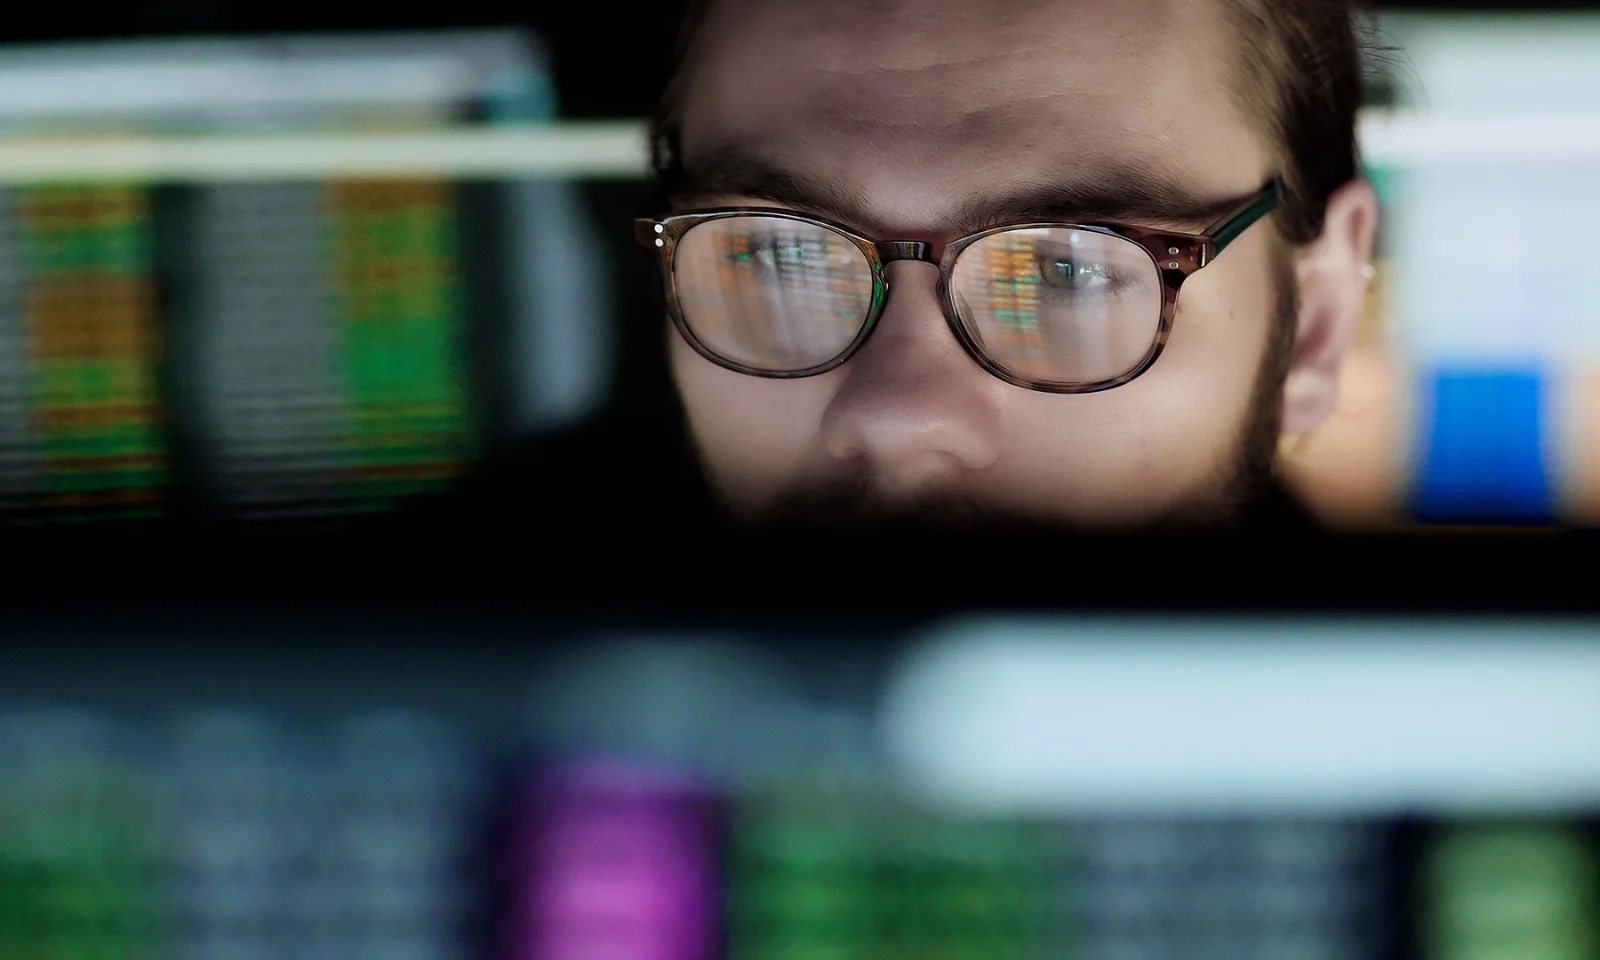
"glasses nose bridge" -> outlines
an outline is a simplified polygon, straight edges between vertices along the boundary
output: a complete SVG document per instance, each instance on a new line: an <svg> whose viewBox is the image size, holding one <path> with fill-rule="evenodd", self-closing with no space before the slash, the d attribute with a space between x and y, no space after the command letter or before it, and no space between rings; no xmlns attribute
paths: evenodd
<svg viewBox="0 0 1600 960"><path fill-rule="evenodd" d="M882 241L873 244L881 263L885 265L898 261L910 261L939 264L939 259L934 245L923 241Z"/></svg>

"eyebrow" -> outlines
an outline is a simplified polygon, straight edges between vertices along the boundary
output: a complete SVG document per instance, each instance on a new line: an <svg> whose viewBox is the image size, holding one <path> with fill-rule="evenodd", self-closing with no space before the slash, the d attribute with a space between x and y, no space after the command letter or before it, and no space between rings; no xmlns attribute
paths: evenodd
<svg viewBox="0 0 1600 960"><path fill-rule="evenodd" d="M840 220L849 220L851 212L866 209L866 196L836 183L811 177L788 169L755 153L730 145L722 145L709 151L692 163L685 165L671 191L673 202L694 202L713 197L742 197L827 215Z"/></svg>
<svg viewBox="0 0 1600 960"><path fill-rule="evenodd" d="M1031 222L1100 222L1168 228L1190 232L1208 232L1242 209L1254 196L1204 197L1149 168L1122 165L1112 170L1098 169L1092 179L1081 173L1066 172L1057 177L1036 178L1022 186L962 200L949 219L951 228L962 233L974 233L1008 224ZM683 169L671 194L675 203L692 203L715 197L745 197L849 223L870 207L864 194L836 182L804 174L734 144L723 144L707 152Z"/></svg>
<svg viewBox="0 0 1600 960"><path fill-rule="evenodd" d="M1178 184L1142 168L1120 168L1113 172L1098 174L1093 181L1071 176L1037 182L990 197L973 197L958 206L954 219L963 229L975 232L1009 223L1028 222L1105 222L1175 229L1190 232L1210 232L1246 206L1254 195L1205 198Z"/></svg>

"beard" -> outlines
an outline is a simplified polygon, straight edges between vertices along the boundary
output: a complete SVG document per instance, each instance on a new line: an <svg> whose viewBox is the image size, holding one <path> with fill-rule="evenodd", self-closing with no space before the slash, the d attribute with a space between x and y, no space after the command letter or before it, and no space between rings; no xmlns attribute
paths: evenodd
<svg viewBox="0 0 1600 960"><path fill-rule="evenodd" d="M910 497L885 495L885 487L863 469L828 484L802 489L779 499L758 519L758 526L768 529L883 532L1032 530L1054 525L1044 517L998 506L981 498L955 493L940 491Z"/></svg>
<svg viewBox="0 0 1600 960"><path fill-rule="evenodd" d="M1236 528L1246 526L1258 515L1265 519L1284 494L1277 468L1282 431L1284 386L1293 360L1300 302L1290 251L1281 244L1274 244L1271 264L1274 299L1273 313L1250 395L1250 401L1224 469L1218 475L1209 496L1199 496L1156 517L1145 526L1155 531Z"/></svg>
<svg viewBox="0 0 1600 960"><path fill-rule="evenodd" d="M1133 525L1117 524L1117 532L1154 533L1224 530L1244 527L1282 498L1277 462L1283 411L1283 387L1292 361L1300 300L1289 251L1276 244L1272 267L1274 305L1247 409L1230 449L1208 484L1166 511ZM909 497L894 494L864 465L824 483L797 488L775 499L750 526L761 530L810 533L841 531L896 534L1084 532L1081 528L1046 513L1021 510L960 493L941 491Z"/></svg>

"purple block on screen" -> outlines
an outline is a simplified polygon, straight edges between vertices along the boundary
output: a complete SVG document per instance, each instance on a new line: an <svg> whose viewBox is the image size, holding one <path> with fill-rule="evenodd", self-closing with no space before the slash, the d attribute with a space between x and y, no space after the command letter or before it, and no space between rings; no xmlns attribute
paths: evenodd
<svg viewBox="0 0 1600 960"><path fill-rule="evenodd" d="M638 767L598 763L565 768L536 785L525 800L517 849L519 877L511 960L707 960L715 940L717 869L711 807L707 797L688 783Z"/></svg>

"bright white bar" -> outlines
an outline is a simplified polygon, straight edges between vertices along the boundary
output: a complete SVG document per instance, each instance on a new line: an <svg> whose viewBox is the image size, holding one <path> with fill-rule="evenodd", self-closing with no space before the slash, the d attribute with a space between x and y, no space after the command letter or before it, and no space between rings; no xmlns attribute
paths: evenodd
<svg viewBox="0 0 1600 960"><path fill-rule="evenodd" d="M161 137L0 143L0 184L57 180L181 182L255 181L363 177L466 177L639 178L647 171L645 125L641 120L597 123L570 123L520 130L493 129L407 134L325 134ZM1383 165L1600 162L1600 113L1565 116L1433 117L1373 114L1362 119L1361 134L1368 163Z"/></svg>
<svg viewBox="0 0 1600 960"><path fill-rule="evenodd" d="M1361 118L1359 134L1365 159L1372 165L1416 166L1498 164L1507 162L1540 165L1600 162L1600 113L1540 115L1424 115L1369 113Z"/></svg>
<svg viewBox="0 0 1600 960"><path fill-rule="evenodd" d="M494 129L408 134L310 134L127 138L0 144L0 182L84 181L205 182L423 177L500 178L638 178L647 170L644 128L640 122L576 123L518 130Z"/></svg>
<svg viewBox="0 0 1600 960"><path fill-rule="evenodd" d="M1539 627L1265 624L982 620L958 623L939 631L902 664L885 702L884 735L891 757L916 793L971 812L1062 814L1143 810L1309 812L1370 815L1403 812L1531 812L1600 809L1600 629Z"/></svg>

